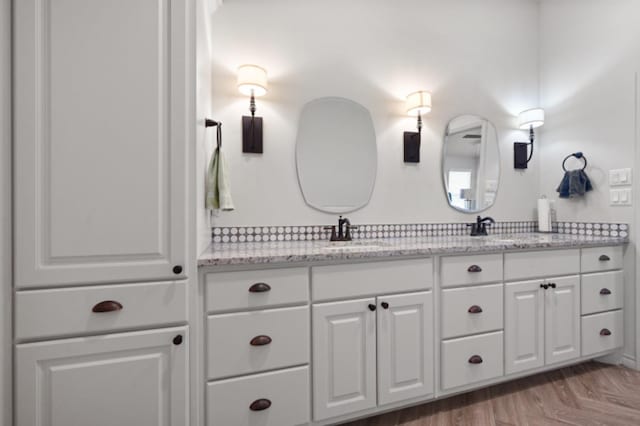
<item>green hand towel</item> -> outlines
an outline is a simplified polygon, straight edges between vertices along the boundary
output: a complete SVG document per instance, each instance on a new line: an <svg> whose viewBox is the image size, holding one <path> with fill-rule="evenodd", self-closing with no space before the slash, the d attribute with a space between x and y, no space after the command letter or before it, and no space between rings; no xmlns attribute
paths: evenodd
<svg viewBox="0 0 640 426"><path fill-rule="evenodd" d="M209 166L206 183L206 196L205 205L208 209L229 211L234 210L234 207L231 195L230 181L228 173L228 166L219 146L217 147L212 155Z"/></svg>

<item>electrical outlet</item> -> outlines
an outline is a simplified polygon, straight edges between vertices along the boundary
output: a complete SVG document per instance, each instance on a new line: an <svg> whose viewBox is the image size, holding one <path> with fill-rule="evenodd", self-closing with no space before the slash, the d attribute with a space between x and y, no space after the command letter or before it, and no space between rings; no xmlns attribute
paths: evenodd
<svg viewBox="0 0 640 426"><path fill-rule="evenodd" d="M620 189L610 189L610 205L615 206L628 206L632 205L632 192L631 188L624 188Z"/></svg>
<svg viewBox="0 0 640 426"><path fill-rule="evenodd" d="M609 171L609 186L623 186L632 185L632 173L630 168L623 169L617 169Z"/></svg>

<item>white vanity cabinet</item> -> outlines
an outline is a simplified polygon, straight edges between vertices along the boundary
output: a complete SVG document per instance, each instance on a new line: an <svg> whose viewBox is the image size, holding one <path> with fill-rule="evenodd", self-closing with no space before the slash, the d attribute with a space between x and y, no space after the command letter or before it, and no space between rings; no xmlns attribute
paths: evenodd
<svg viewBox="0 0 640 426"><path fill-rule="evenodd" d="M174 327L165 329L21 344L16 346L16 426L67 426L76 425L109 426L117 425L160 426L188 425L188 400L187 327Z"/></svg>

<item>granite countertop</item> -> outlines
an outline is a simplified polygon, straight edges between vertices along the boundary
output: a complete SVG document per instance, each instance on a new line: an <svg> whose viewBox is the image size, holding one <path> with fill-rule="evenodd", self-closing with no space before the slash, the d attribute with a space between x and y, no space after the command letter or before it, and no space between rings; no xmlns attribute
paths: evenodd
<svg viewBox="0 0 640 426"><path fill-rule="evenodd" d="M516 233L481 237L459 236L407 237L399 238L373 239L361 239L350 242L305 241L223 243L212 244L199 256L198 266L244 265L347 260L370 259L389 257L440 255L491 252L510 250L517 250L591 247L595 246L618 245L628 243L628 237L611 237L586 235L529 233Z"/></svg>

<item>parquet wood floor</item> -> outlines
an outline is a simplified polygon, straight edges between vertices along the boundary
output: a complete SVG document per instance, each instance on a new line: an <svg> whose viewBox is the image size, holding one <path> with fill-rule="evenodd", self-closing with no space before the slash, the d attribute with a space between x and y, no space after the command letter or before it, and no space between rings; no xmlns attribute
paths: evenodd
<svg viewBox="0 0 640 426"><path fill-rule="evenodd" d="M349 426L547 426L640 426L640 371L593 362L589 362L555 371L544 373L441 400L345 424Z"/></svg>

